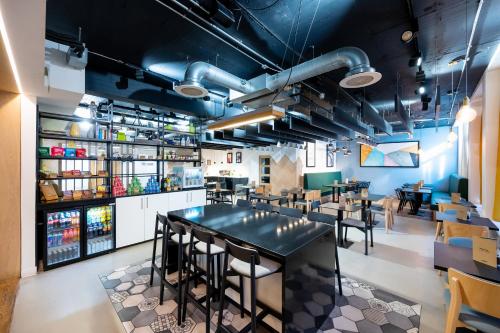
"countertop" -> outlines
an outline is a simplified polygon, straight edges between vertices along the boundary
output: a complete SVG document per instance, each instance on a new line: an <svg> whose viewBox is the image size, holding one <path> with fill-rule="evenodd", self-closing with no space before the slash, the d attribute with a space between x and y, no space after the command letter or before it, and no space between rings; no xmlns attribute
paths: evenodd
<svg viewBox="0 0 500 333"><path fill-rule="evenodd" d="M169 218L182 221L203 227L231 240L239 240L269 254L283 258L291 255L311 242L324 235L334 231L333 227L323 223L301 220L273 213L265 213L257 210L222 204L216 204L169 212Z"/></svg>

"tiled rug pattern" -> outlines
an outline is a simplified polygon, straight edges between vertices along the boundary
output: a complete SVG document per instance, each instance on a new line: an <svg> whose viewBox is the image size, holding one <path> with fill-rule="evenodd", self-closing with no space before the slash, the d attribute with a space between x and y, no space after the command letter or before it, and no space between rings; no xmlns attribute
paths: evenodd
<svg viewBox="0 0 500 333"><path fill-rule="evenodd" d="M154 332L173 333L205 333L204 313L195 308L192 304L188 304L188 314L186 322L181 327L177 326L177 304L174 296L166 287L164 304L159 306L159 277L155 274L153 286L149 286L150 271L151 263L149 259L141 263L119 268L110 273L99 276L113 306L127 333L150 333ZM336 295L336 306L329 313L322 327L318 332L333 333L348 333L352 332L369 333L415 333L419 331L421 305L394 295L366 284L344 276L342 280L343 296ZM224 311L224 318L223 322L232 332L237 332L249 323L249 317L240 318L238 309L231 304ZM312 297L312 301L304 305L304 315L315 317L326 317L323 313L315 313L315 305L324 305L319 298ZM192 288L191 293L198 297L204 296L205 290L204 285L198 285L198 289ZM215 310L211 312L211 332L215 331L218 314ZM177 273L168 276L168 280L174 283L177 279ZM259 333L268 331L259 329ZM300 317L297 324L300 328Z"/></svg>

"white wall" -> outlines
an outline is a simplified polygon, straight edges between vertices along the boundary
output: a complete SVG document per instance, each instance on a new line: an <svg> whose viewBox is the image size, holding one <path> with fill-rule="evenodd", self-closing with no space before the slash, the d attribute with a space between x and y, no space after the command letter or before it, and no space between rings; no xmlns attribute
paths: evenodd
<svg viewBox="0 0 500 333"><path fill-rule="evenodd" d="M22 95L21 100L21 276L24 277L36 274L36 249L35 245L36 219L35 215L36 211L36 97Z"/></svg>
<svg viewBox="0 0 500 333"><path fill-rule="evenodd" d="M447 143L447 139L449 131L449 127L439 127L437 134L435 128L421 129L415 130L414 139L409 139L407 135L402 135L390 137L384 137L383 140L390 141L419 140L420 146L423 151L420 157L420 166L417 168L388 168L360 167L360 149L358 144L353 150L353 154L348 157L344 157L341 153L337 154L337 168L342 171L342 178L350 178L355 177L359 180L371 181L370 191L379 194L394 194L394 189L401 186L404 183L417 181L423 179L426 183L433 184L437 190L448 191L448 178L451 173L457 172L457 143L450 145Z"/></svg>

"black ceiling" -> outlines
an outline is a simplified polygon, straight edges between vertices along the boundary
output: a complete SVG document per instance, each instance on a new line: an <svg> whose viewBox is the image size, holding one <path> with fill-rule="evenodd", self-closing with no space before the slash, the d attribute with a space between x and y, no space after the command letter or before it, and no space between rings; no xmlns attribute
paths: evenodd
<svg viewBox="0 0 500 333"><path fill-rule="evenodd" d="M358 46L368 54L372 64L384 76L380 82L363 90L349 91L354 95L367 98L390 119L393 109L393 98L398 81L403 100L417 101L411 106L412 118L432 118L434 113L433 100L427 112L421 111L422 106L414 92L417 87L415 80L416 68L408 68L408 60L415 53L416 45L401 43L400 38L402 31L410 28L412 23L408 2L403 0L267 0L237 0L240 4L248 8L261 8L276 3L265 10L251 10L252 14L279 38L274 37L264 29L232 0L225 0L225 4L235 13L236 24L229 28L220 28L252 47L276 64L281 64L285 48L278 38L287 42L292 24L300 18L296 41L292 32L290 43L298 54L304 45L304 59L329 51L344 46ZM251 78L264 72L262 66L154 0L72 0L47 0L47 29L77 37L78 27L82 27L82 36L89 50L145 68L162 68L164 74L179 81L187 63L198 60L207 61L243 78ZM426 72L428 90L432 93L437 75L441 85L442 117L446 117L450 109L450 97L446 94L451 88L451 72L454 71L454 86L457 82L462 64L452 67L447 65L450 60L465 53L465 32L466 0L414 0L409 4L419 24L418 45L424 57L423 68ZM500 1L485 0L474 40L468 80L470 94L480 78L500 39L500 20L496 17L500 11ZM346 71L338 70L311 81L328 95L335 97L337 90L327 82L331 79L338 82ZM89 68L104 70L120 74L124 67L91 55ZM467 6L469 35L479 1L469 0ZM321 1L308 41L304 44L309 25L316 9L317 1ZM283 67L289 67L292 62L292 52L288 52ZM164 4L180 10L172 0L162 0ZM465 87L461 84L457 101L462 99ZM293 55L295 64L298 57Z"/></svg>

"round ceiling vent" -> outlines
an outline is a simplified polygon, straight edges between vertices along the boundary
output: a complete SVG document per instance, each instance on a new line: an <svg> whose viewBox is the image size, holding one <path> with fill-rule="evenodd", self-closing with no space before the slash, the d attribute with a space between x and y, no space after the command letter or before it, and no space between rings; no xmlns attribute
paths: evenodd
<svg viewBox="0 0 500 333"><path fill-rule="evenodd" d="M203 86L196 84L180 83L182 84L174 86L174 90L179 94L185 97L192 98L200 98L204 97L208 95L208 90L203 87Z"/></svg>
<svg viewBox="0 0 500 333"><path fill-rule="evenodd" d="M373 71L359 73L347 76L340 81L340 86L344 88L359 88L371 85L379 81L382 77L381 73Z"/></svg>

